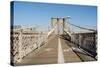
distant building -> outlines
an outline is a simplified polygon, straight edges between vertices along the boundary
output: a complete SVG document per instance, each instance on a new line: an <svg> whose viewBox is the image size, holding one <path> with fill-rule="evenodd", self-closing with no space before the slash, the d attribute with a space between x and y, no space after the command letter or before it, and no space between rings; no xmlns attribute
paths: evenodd
<svg viewBox="0 0 100 67"><path fill-rule="evenodd" d="M12 28L10 29L20 29L21 27L21 25L15 25L10 27Z"/></svg>

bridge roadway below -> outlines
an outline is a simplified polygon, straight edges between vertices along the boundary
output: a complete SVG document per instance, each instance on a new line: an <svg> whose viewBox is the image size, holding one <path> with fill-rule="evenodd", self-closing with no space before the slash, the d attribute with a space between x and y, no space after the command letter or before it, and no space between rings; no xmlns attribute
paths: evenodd
<svg viewBox="0 0 100 67"><path fill-rule="evenodd" d="M67 41L57 36L53 36L49 38L46 44L35 50L22 59L22 61L18 63L14 64L17 65L29 65L44 64L48 64L63 63L77 62L88 61L95 61L95 59L85 53L81 50L73 46L73 47L68 46L72 43L70 43Z"/></svg>

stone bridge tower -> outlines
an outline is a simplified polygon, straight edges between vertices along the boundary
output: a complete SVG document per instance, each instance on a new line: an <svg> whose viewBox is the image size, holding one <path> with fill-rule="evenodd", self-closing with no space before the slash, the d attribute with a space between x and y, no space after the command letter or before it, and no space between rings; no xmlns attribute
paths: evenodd
<svg viewBox="0 0 100 67"><path fill-rule="evenodd" d="M60 34L64 34L65 23L65 19L67 18L51 18L51 28L54 28L56 25L57 30L56 28L56 33L62 35Z"/></svg>

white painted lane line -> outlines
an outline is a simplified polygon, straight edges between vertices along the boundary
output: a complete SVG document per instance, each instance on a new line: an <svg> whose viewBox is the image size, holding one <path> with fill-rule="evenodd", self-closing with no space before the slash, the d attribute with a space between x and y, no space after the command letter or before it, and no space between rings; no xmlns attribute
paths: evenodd
<svg viewBox="0 0 100 67"><path fill-rule="evenodd" d="M58 63L64 63L64 61L63 50L62 50L60 38L58 38Z"/></svg>

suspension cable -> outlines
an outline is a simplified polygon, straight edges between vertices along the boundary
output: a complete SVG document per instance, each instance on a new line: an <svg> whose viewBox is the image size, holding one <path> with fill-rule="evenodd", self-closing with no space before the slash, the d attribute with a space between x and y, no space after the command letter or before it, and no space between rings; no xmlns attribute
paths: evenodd
<svg viewBox="0 0 100 67"><path fill-rule="evenodd" d="M69 23L70 25L83 29L91 31L95 31L97 30L85 28L80 26L74 25L76 24Z"/></svg>

